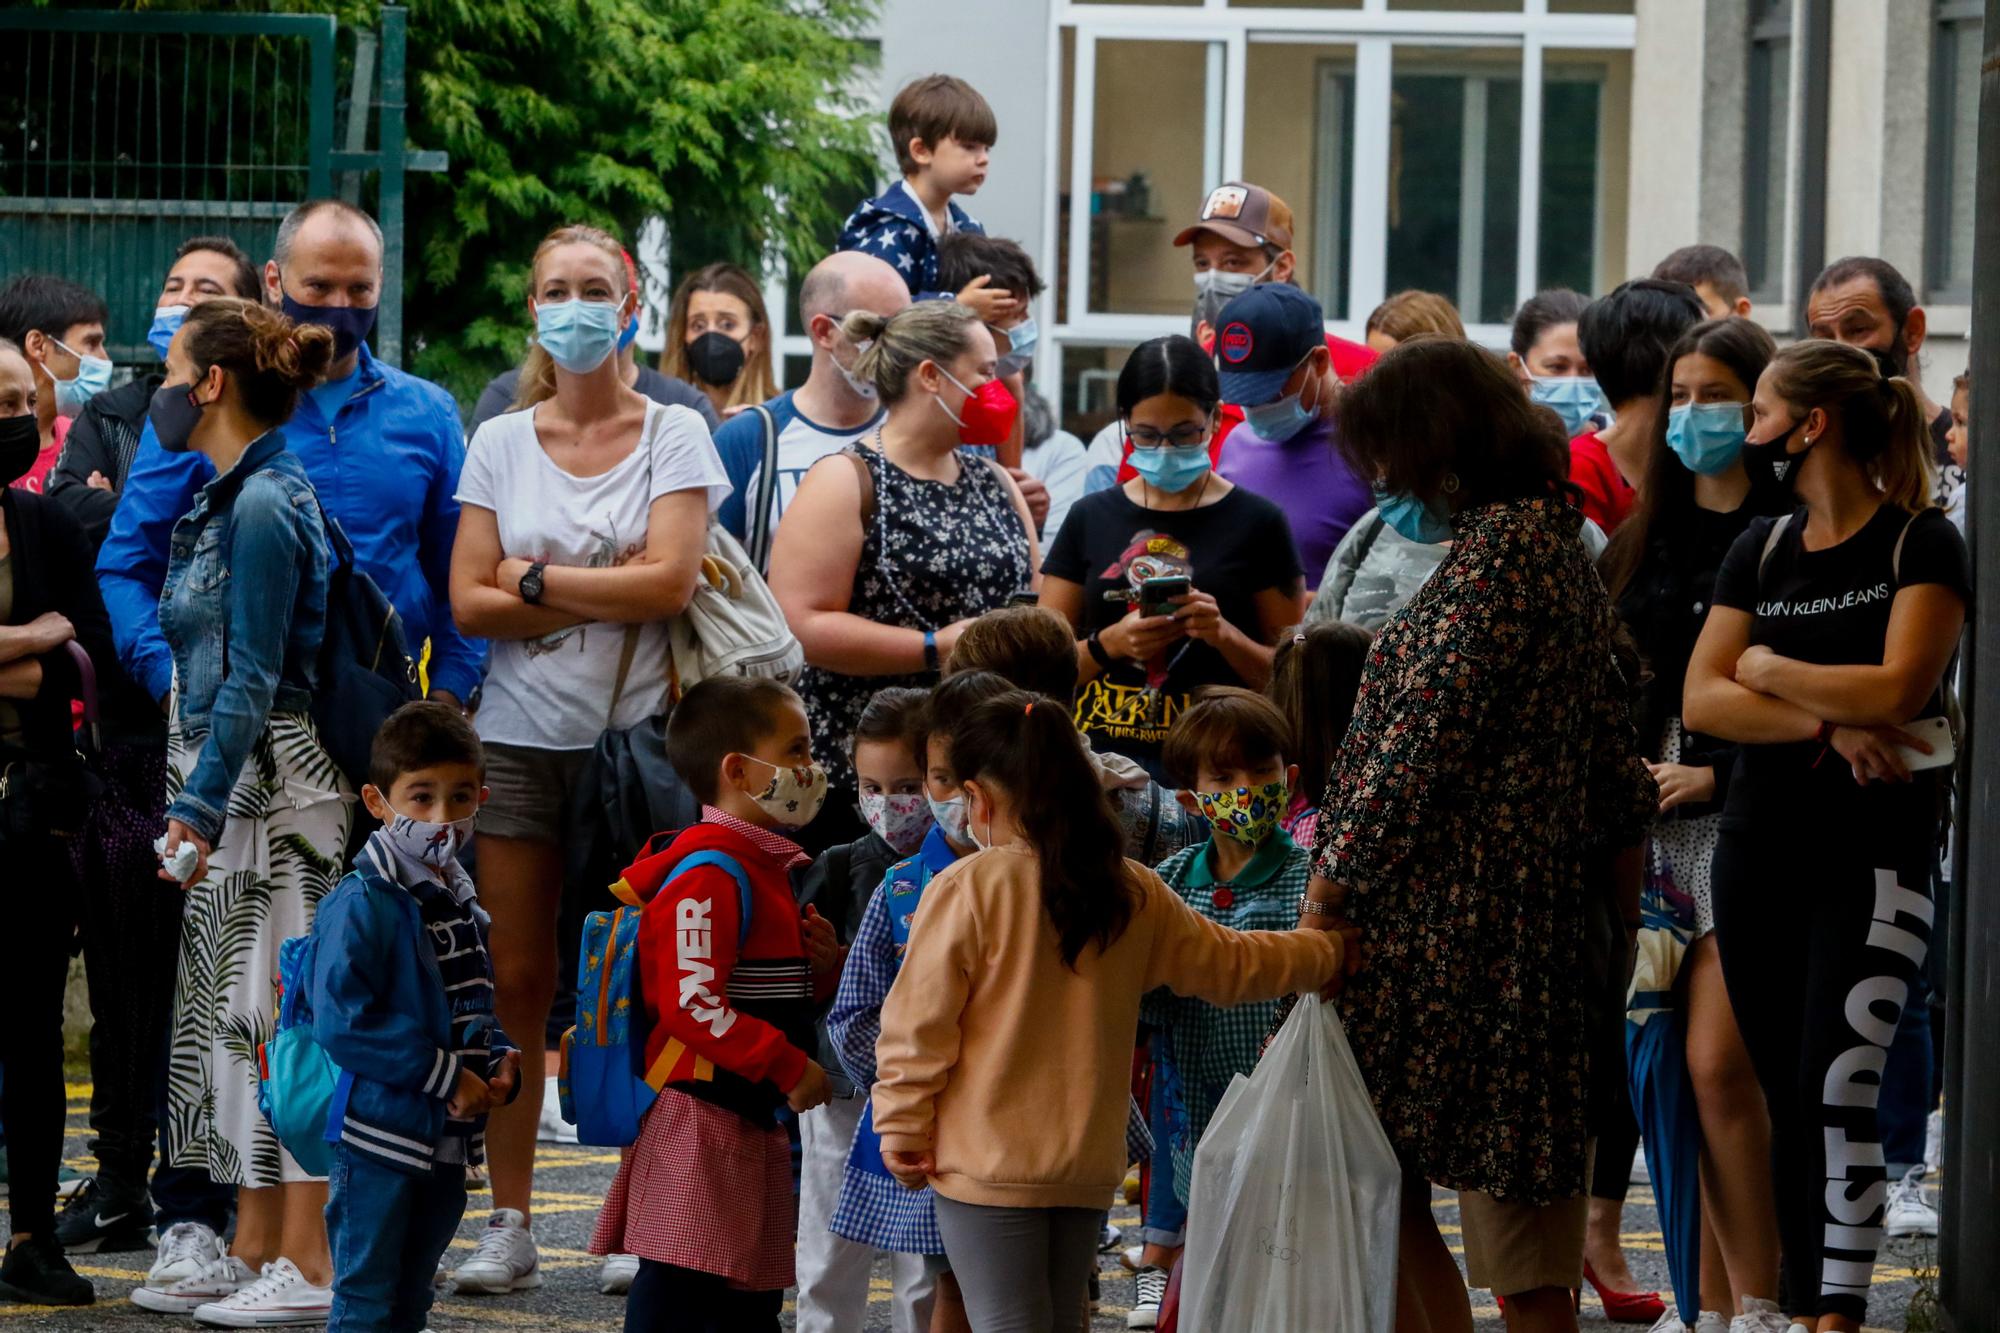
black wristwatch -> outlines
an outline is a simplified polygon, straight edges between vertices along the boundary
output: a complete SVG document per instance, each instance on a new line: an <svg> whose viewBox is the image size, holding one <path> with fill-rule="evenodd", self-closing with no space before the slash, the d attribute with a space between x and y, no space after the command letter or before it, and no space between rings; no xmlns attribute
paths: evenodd
<svg viewBox="0 0 2000 1333"><path fill-rule="evenodd" d="M1115 661L1108 650L1102 645L1099 631L1092 631L1084 641L1087 650L1100 669L1109 670L1115 666Z"/></svg>
<svg viewBox="0 0 2000 1333"><path fill-rule="evenodd" d="M523 601L530 605L539 605L544 594L545 580L545 562L535 562L521 577L519 583L519 592Z"/></svg>

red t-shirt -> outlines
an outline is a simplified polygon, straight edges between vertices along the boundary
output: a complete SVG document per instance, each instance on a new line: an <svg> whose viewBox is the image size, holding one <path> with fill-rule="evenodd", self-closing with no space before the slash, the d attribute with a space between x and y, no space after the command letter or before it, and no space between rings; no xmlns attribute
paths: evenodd
<svg viewBox="0 0 2000 1333"><path fill-rule="evenodd" d="M1598 433L1590 430L1570 441L1570 480L1582 493L1581 510L1609 536L1633 508L1636 492L1623 476Z"/></svg>
<svg viewBox="0 0 2000 1333"><path fill-rule="evenodd" d="M1334 372L1343 381L1350 380L1373 364L1379 355L1364 344L1357 343L1328 334L1325 339ZM1209 445L1211 465L1219 468L1223 445L1228 435L1245 417L1240 406L1224 403L1220 408L1218 425ZM1124 442L1117 482L1121 484L1137 475L1129 461L1132 446L1128 436Z"/></svg>

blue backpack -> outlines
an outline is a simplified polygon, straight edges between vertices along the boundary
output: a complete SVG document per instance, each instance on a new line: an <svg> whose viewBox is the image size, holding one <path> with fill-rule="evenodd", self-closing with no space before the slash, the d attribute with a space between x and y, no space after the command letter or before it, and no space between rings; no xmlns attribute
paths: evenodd
<svg viewBox="0 0 2000 1333"><path fill-rule="evenodd" d="M281 941L278 960L279 1006L272 1035L259 1047L258 1105L279 1141L303 1170L316 1177L330 1174L331 1148L327 1140L329 1113L340 1070L313 1037L305 984L310 975L314 950L311 936L297 936Z"/></svg>
<svg viewBox="0 0 2000 1333"><path fill-rule="evenodd" d="M645 1060L648 1032L639 988L638 945L643 905L623 882L612 889L622 905L614 910L590 913L584 926L577 980L577 1019L561 1040L558 1088L562 1117L576 1126L581 1145L621 1147L634 1143L679 1051L671 1045L649 1069ZM747 936L751 918L751 884L741 864L723 852L701 850L680 861L661 888L688 871L707 864L727 872L739 887L739 938Z"/></svg>

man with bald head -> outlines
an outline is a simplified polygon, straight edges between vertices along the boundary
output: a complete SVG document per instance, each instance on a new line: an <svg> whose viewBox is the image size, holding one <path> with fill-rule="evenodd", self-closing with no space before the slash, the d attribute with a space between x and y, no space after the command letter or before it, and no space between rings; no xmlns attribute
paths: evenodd
<svg viewBox="0 0 2000 1333"><path fill-rule="evenodd" d="M840 251L826 257L808 273L801 290L800 319L813 343L811 370L805 384L728 420L714 437L734 491L718 512L719 521L743 542L761 569L768 561L770 537L805 472L821 458L863 441L882 415L873 386L863 383L852 371L861 351L839 331L846 316L857 309L888 317L910 304L909 290L895 269L881 260L858 251Z"/></svg>

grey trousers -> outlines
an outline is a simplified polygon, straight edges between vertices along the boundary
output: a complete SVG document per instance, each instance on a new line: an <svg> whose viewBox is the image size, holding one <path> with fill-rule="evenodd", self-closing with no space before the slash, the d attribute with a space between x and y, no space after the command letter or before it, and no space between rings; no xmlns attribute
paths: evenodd
<svg viewBox="0 0 2000 1333"><path fill-rule="evenodd" d="M974 1333L1069 1333L1078 1325L1103 1221L1103 1210L1080 1208L1003 1208L960 1203L938 1195L936 1201L938 1224Z"/></svg>

